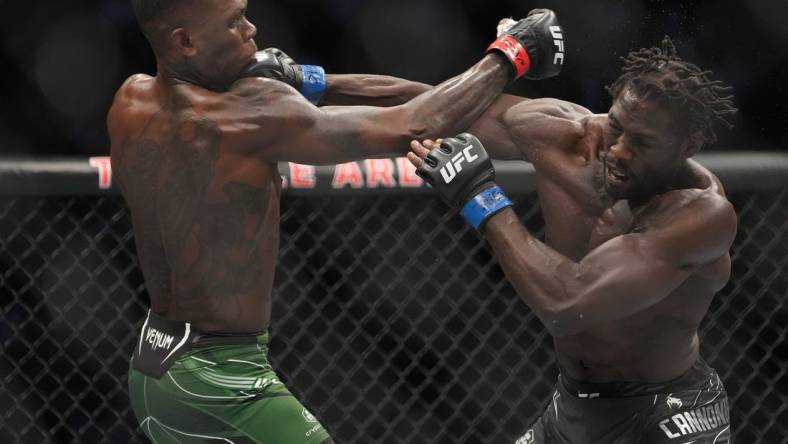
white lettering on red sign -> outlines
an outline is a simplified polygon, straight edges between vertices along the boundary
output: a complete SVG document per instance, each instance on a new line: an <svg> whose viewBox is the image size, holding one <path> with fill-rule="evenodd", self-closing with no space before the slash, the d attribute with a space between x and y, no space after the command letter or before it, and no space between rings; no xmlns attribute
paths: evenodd
<svg viewBox="0 0 788 444"><path fill-rule="evenodd" d="M416 169L406 157L400 157L396 159L399 182L399 186L404 188L417 187L421 187L423 184L423 179L416 175Z"/></svg>
<svg viewBox="0 0 788 444"><path fill-rule="evenodd" d="M332 187L335 189L340 189L348 184L353 188L362 188L364 184L361 168L357 162L349 162L336 165L332 182Z"/></svg>
<svg viewBox="0 0 788 444"><path fill-rule="evenodd" d="M89 157L89 165L98 170L98 185L100 189L110 189L112 182L112 174L110 157L108 156Z"/></svg>
<svg viewBox="0 0 788 444"><path fill-rule="evenodd" d="M335 165L330 185L332 189L343 189L349 187L353 189L386 187L384 188L416 188L424 186L424 181L416 175L414 166L404 157L389 159L369 159L362 161L348 162ZM318 179L315 166L300 164L289 162L288 167L289 173L282 175L282 188L303 188L312 189L316 188ZM321 181L326 179L321 177Z"/></svg>
<svg viewBox="0 0 788 444"><path fill-rule="evenodd" d="M289 162L290 174L290 185L294 188L315 188L315 167L311 165L305 165Z"/></svg>
<svg viewBox="0 0 788 444"><path fill-rule="evenodd" d="M365 162L367 180L366 184L368 188L376 188L380 185L390 188L397 186L394 177L394 162L390 159L367 159Z"/></svg>

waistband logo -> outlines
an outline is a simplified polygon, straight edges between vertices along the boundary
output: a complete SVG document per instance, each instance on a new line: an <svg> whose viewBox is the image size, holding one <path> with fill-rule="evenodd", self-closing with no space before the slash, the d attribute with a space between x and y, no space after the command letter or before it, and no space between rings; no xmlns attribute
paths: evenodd
<svg viewBox="0 0 788 444"><path fill-rule="evenodd" d="M534 434L533 429L529 429L524 435L517 440L515 444L531 444L535 442L535 438Z"/></svg>
<svg viewBox="0 0 788 444"><path fill-rule="evenodd" d="M317 421L316 417L310 412L305 408L303 408L302 411L302 415L304 419L308 422L312 423L316 423Z"/></svg>
<svg viewBox="0 0 788 444"><path fill-rule="evenodd" d="M174 340L174 336L167 334L149 326L146 333L145 339L150 345L152 350L161 349L168 349L171 347Z"/></svg>
<svg viewBox="0 0 788 444"><path fill-rule="evenodd" d="M680 408L684 405L680 398L676 398L670 395L669 394L666 400L667 406L671 408L671 409L676 408Z"/></svg>

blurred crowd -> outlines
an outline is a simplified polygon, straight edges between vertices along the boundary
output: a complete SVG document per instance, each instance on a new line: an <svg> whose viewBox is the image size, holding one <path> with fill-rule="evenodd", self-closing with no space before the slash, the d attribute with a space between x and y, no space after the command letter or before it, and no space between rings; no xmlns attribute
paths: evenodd
<svg viewBox="0 0 788 444"><path fill-rule="evenodd" d="M672 36L681 56L705 68L732 86L739 112L734 131L720 131L720 141L711 150L784 150L788 145L788 135L781 129L788 112L788 28L782 22L788 15L788 3L784 0L754 0L743 2L607 0L496 0L305 0L297 2L249 0L247 17L258 27L257 43L260 48L277 46L300 62L324 65L329 73L370 73L387 74L434 84L456 74L478 60L493 36L500 17L523 17L532 7L554 8L565 30L567 53L565 71L557 78L541 82L520 81L509 87L509 92L530 97L552 96L576 102L596 112L605 112L611 101L604 87L616 79L622 56L632 49L656 45L665 34ZM155 73L154 57L136 24L129 0L45 0L30 2L0 1L0 153L28 155L105 155L109 151L105 117L116 88L132 73Z"/></svg>

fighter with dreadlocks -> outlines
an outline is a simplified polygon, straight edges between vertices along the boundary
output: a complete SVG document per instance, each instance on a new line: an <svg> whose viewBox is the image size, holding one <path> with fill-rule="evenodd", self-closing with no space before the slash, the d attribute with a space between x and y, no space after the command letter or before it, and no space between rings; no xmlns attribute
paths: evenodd
<svg viewBox="0 0 788 444"><path fill-rule="evenodd" d="M730 439L728 398L719 376L699 355L698 327L714 296L728 282L731 264L729 250L736 234L737 218L718 178L691 158L704 146L716 141L714 123L730 127L730 118L736 111L727 87L696 66L679 58L672 42L666 37L660 47L637 50L625 57L621 76L608 88L614 101L608 114L594 114L579 105L555 99L527 99L503 95L484 114L468 133L440 141L412 141L409 156L418 173L487 238L510 282L553 337L560 373L552 400L539 419L516 443L728 443ZM494 171L480 139L494 158L527 160L535 167L537 192L546 226L545 241L538 240L524 227L505 195L494 183ZM451 167L464 157L462 169ZM402 87L418 91L412 82Z"/></svg>

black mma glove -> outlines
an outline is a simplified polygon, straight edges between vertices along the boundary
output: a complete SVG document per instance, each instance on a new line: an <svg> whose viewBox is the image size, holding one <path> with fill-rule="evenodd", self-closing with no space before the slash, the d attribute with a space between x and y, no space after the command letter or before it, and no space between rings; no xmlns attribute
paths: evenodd
<svg viewBox="0 0 788 444"><path fill-rule="evenodd" d="M527 79L539 80L555 76L559 74L563 66L564 54L563 32L554 12L548 9L533 9L527 17L516 22L502 33L488 48L486 52L499 51L510 61L514 70L513 80L524 75Z"/></svg>
<svg viewBox="0 0 788 444"><path fill-rule="evenodd" d="M474 136L468 133L463 133L454 137L444 139L438 148L432 149L420 167L416 169L416 174L432 186L449 205L459 210L468 223L477 229L490 217L513 204L494 181L495 171L491 161L480 141Z"/></svg>
<svg viewBox="0 0 788 444"><path fill-rule="evenodd" d="M242 72L241 77L263 77L270 78L287 83L303 94L306 99L315 104L319 103L326 88L325 70L321 67L316 65L300 65L282 51L276 48L268 48L255 53L255 61L246 66Z"/></svg>

